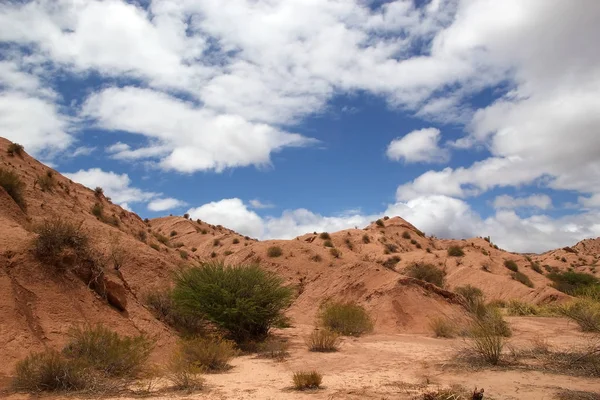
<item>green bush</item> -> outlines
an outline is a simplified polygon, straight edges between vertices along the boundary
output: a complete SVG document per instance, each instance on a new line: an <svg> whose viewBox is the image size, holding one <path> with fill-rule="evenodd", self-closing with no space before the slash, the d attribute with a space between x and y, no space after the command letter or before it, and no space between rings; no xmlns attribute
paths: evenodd
<svg viewBox="0 0 600 400"><path fill-rule="evenodd" d="M21 145L17 143L10 143L7 149L7 154L11 156L13 156L17 155L21 157L22 157L24 151L24 147Z"/></svg>
<svg viewBox="0 0 600 400"><path fill-rule="evenodd" d="M458 246L450 246L447 251L448 256L455 257L460 257L464 256L464 251Z"/></svg>
<svg viewBox="0 0 600 400"><path fill-rule="evenodd" d="M570 271L563 272L553 272L545 275L554 282L553 286L558 290L571 295L576 295L578 290L583 290L588 287L592 287L600 284L600 280L592 274Z"/></svg>
<svg viewBox="0 0 600 400"><path fill-rule="evenodd" d="M446 318L438 317L431 320L429 325L436 337L453 338L456 334L455 324L451 321Z"/></svg>
<svg viewBox="0 0 600 400"><path fill-rule="evenodd" d="M440 269L432 264L418 263L413 263L404 270L404 274L413 278L425 281L433 284L440 287L444 287L445 277L445 272Z"/></svg>
<svg viewBox="0 0 600 400"><path fill-rule="evenodd" d="M455 293L459 294L465 298L467 307L470 312L477 313L477 310L483 305L484 301L484 294L481 289L471 285L467 284L467 285L456 287L454 290Z"/></svg>
<svg viewBox="0 0 600 400"><path fill-rule="evenodd" d="M0 185L15 202L20 208L24 210L26 206L25 201L23 196L23 192L25 185L20 179L16 173L7 170L3 168L0 168Z"/></svg>
<svg viewBox="0 0 600 400"><path fill-rule="evenodd" d="M179 346L180 352L188 363L204 371L211 372L216 372L226 370L230 368L229 362L238 354L234 342L217 337L196 337L180 341Z"/></svg>
<svg viewBox="0 0 600 400"><path fill-rule="evenodd" d="M291 301L293 291L289 288L283 286L283 280L273 273L263 270L257 265L226 266L218 262L213 262L178 272L175 277L175 288L173 292L173 297L177 306L187 314L207 319L228 331L233 339L238 343L248 340L265 338L272 326L278 323L283 318L283 310L288 307Z"/></svg>
<svg viewBox="0 0 600 400"><path fill-rule="evenodd" d="M474 322L476 327L484 326L486 330L491 330L494 335L505 337L510 337L512 334L510 327L503 317L502 312L498 308L488 305L479 311L481 312L475 315Z"/></svg>
<svg viewBox="0 0 600 400"><path fill-rule="evenodd" d="M267 253L268 257L273 257L271 258L280 257L283 253L281 247L277 246L272 246L267 249Z"/></svg>
<svg viewBox="0 0 600 400"><path fill-rule="evenodd" d="M485 320L478 320L471 330L470 335L472 349L485 361L493 365L498 365L502 357L502 353L505 343L503 336L497 334L493 325L488 325Z"/></svg>
<svg viewBox="0 0 600 400"><path fill-rule="evenodd" d="M600 303L590 299L580 298L582 299L577 299L559 308L559 313L576 322L584 332L591 332L600 333Z"/></svg>
<svg viewBox="0 0 600 400"><path fill-rule="evenodd" d="M334 302L325 304L321 311L319 316L322 326L334 332L347 336L358 336L373 331L373 322L367 312L362 306L352 303L342 303Z"/></svg>
<svg viewBox="0 0 600 400"><path fill-rule="evenodd" d="M518 266L515 261L511 260L505 260L504 262L504 266L508 269L514 272L518 272Z"/></svg>
<svg viewBox="0 0 600 400"><path fill-rule="evenodd" d="M165 323L170 326L184 336L194 336L204 333L206 324L203 320L196 317L185 314L177 308L173 300L171 291L167 289L168 290L152 291L148 292L144 297L144 302L148 307L154 316Z"/></svg>
<svg viewBox="0 0 600 400"><path fill-rule="evenodd" d="M543 274L543 272L539 264L535 263L531 263L531 269L540 274Z"/></svg>
<svg viewBox="0 0 600 400"><path fill-rule="evenodd" d="M513 279L531 288L535 287L533 283L528 276L521 272L517 271L518 272L513 272L511 275L512 279Z"/></svg>
<svg viewBox="0 0 600 400"><path fill-rule="evenodd" d="M376 219L376 225L380 227L385 227L385 225L382 219L378 219L377 221Z"/></svg>
<svg viewBox="0 0 600 400"><path fill-rule="evenodd" d="M301 371L293 373L293 382L295 390L318 389L322 382L322 375L316 371Z"/></svg>
<svg viewBox="0 0 600 400"><path fill-rule="evenodd" d="M333 352L338 350L339 344L339 335L335 332L331 331L327 329L315 329L311 334L306 340L306 343L310 351L319 352Z"/></svg>
<svg viewBox="0 0 600 400"><path fill-rule="evenodd" d="M47 350L43 352L31 354L16 364L15 373L12 383L13 388L18 391L34 392L47 391L67 391L80 390L86 388L90 382L90 378L87 370L83 364L75 361L64 358L59 352L52 350Z"/></svg>
<svg viewBox="0 0 600 400"><path fill-rule="evenodd" d="M153 342L144 335L132 337L122 337L109 329L99 325L94 326L86 325L82 327L73 328L70 332L71 339L62 352L69 358L80 360L91 367L109 376L119 377L136 375L148 359L153 348Z"/></svg>
<svg viewBox="0 0 600 400"><path fill-rule="evenodd" d="M519 300L511 300L508 304L507 309L508 315L515 316L520 316L537 315L540 313L540 309L536 306Z"/></svg>

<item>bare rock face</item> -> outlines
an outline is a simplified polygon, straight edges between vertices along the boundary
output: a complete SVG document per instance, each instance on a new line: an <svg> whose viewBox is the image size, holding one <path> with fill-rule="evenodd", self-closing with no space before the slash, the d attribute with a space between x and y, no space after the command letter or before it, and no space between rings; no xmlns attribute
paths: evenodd
<svg viewBox="0 0 600 400"><path fill-rule="evenodd" d="M116 308L120 311L126 311L127 307L127 291L124 286L116 281L109 277L105 276L104 279L104 289L106 298L109 304Z"/></svg>

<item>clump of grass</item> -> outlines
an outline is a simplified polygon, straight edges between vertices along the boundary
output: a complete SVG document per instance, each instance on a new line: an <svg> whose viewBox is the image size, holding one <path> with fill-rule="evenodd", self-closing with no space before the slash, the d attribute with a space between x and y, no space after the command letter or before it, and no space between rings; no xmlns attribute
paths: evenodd
<svg viewBox="0 0 600 400"><path fill-rule="evenodd" d="M214 239L213 242L213 246L216 247L220 245L220 239Z"/></svg>
<svg viewBox="0 0 600 400"><path fill-rule="evenodd" d="M363 243L367 244L370 243L370 237L366 234L365 233L362 237L362 239Z"/></svg>
<svg viewBox="0 0 600 400"><path fill-rule="evenodd" d="M240 242L238 238L234 238L232 241L232 244L239 244Z"/></svg>
<svg viewBox="0 0 600 400"><path fill-rule="evenodd" d="M459 385L453 385L447 388L439 388L435 390L429 390L424 393L422 399L425 400L465 400L470 398L475 399L477 397L472 397L474 393L469 391L463 387Z"/></svg>
<svg viewBox="0 0 600 400"><path fill-rule="evenodd" d="M96 216L98 218L102 218L103 214L103 206L99 203L95 203L91 210L92 215Z"/></svg>
<svg viewBox="0 0 600 400"><path fill-rule="evenodd" d="M173 385L173 389L178 390L184 390L190 392L200 390L204 387L204 381L201 376L203 369L195 366L187 362L187 361L183 354L178 350L172 358L168 366L169 378Z"/></svg>
<svg viewBox="0 0 600 400"><path fill-rule="evenodd" d="M179 344L179 349L187 363L207 372L217 372L226 370L230 368L229 362L237 355L237 351L235 347L235 342L218 337L211 337L197 337L181 340Z"/></svg>
<svg viewBox="0 0 600 400"><path fill-rule="evenodd" d="M184 250L179 250L180 257L185 260L187 260L189 256L188 252Z"/></svg>
<svg viewBox="0 0 600 400"><path fill-rule="evenodd" d="M347 248L351 250L353 250L353 245L350 239L348 238L346 238L344 242L345 243Z"/></svg>
<svg viewBox="0 0 600 400"><path fill-rule="evenodd" d="M23 192L25 185L20 179L17 174L4 168L0 168L0 185L15 202L20 208L24 210L26 206L24 197Z"/></svg>
<svg viewBox="0 0 600 400"><path fill-rule="evenodd" d="M579 298L563 306L558 309L559 313L572 320L577 323L582 331L600 333L600 303L591 299L583 298Z"/></svg>
<svg viewBox="0 0 600 400"><path fill-rule="evenodd" d="M504 266L508 269L514 272L518 272L518 266L514 260L505 260L504 262Z"/></svg>
<svg viewBox="0 0 600 400"><path fill-rule="evenodd" d="M154 237L156 238L158 242L163 244L167 246L169 246L169 238L159 233L155 232L154 234L153 232Z"/></svg>
<svg viewBox="0 0 600 400"><path fill-rule="evenodd" d="M101 325L86 325L82 327L73 328L70 332L71 339L62 352L71 358L80 360L91 367L107 375L116 377L133 376L139 372L150 355L153 348L153 342L144 335L129 337L123 337Z"/></svg>
<svg viewBox="0 0 600 400"><path fill-rule="evenodd" d="M323 243L324 246L327 247L333 248L334 246L334 245L331 240L325 240Z"/></svg>
<svg viewBox="0 0 600 400"><path fill-rule="evenodd" d="M94 190L94 195L97 197L101 197L104 193L103 188L101 187L96 187Z"/></svg>
<svg viewBox="0 0 600 400"><path fill-rule="evenodd" d="M334 352L338 350L339 346L339 334L328 329L315 329L311 334L306 340L306 343L310 351L319 352Z"/></svg>
<svg viewBox="0 0 600 400"><path fill-rule="evenodd" d="M436 317L430 321L429 325L436 337L451 338L455 337L456 333L455 324L451 321L446 318L440 317Z"/></svg>
<svg viewBox="0 0 600 400"><path fill-rule="evenodd" d="M9 156L13 156L18 155L16 156L22 157L23 156L24 148L21 144L15 143L11 143L7 148L7 153Z"/></svg>
<svg viewBox="0 0 600 400"><path fill-rule="evenodd" d="M359 336L373 330L373 322L366 310L360 305L353 303L345 303L333 302L325 304L320 313L319 317L322 326L332 331L345 336Z"/></svg>
<svg viewBox="0 0 600 400"><path fill-rule="evenodd" d="M40 261L53 266L58 270L62 270L66 267L61 263L62 259L61 255L65 249L71 249L79 259L84 259L88 257L89 253L89 236L82 230L81 225L77 225L67 220L59 218L51 218L44 221L34 229L38 234L33 247L34 254Z"/></svg>
<svg viewBox="0 0 600 400"><path fill-rule="evenodd" d="M47 391L68 391L81 390L87 387L90 382L88 370L82 363L64 358L60 353L54 350L47 350L43 352L31 354L16 364L15 375L12 382L13 388L18 391L34 392Z"/></svg>
<svg viewBox="0 0 600 400"><path fill-rule="evenodd" d="M460 257L464 256L464 251L458 246L450 246L447 251L448 256L455 257Z"/></svg>
<svg viewBox="0 0 600 400"><path fill-rule="evenodd" d="M404 231L402 234L402 238L407 239L411 239L411 236L409 232L408 231Z"/></svg>
<svg viewBox="0 0 600 400"><path fill-rule="evenodd" d="M319 372L312 370L314 371L298 371L293 374L293 379L294 389L298 390L317 389L321 386L322 380L322 376Z"/></svg>
<svg viewBox="0 0 600 400"><path fill-rule="evenodd" d="M35 184L39 185L41 190L44 192L51 192L53 189L56 183L52 171L47 171L47 173L37 177L35 181Z"/></svg>
<svg viewBox="0 0 600 400"><path fill-rule="evenodd" d="M543 272L539 264L537 263L531 263L531 269L540 274L543 274Z"/></svg>
<svg viewBox="0 0 600 400"><path fill-rule="evenodd" d="M385 254L396 253L398 250L398 246L392 243L387 243L383 246L385 247L384 252Z"/></svg>
<svg viewBox="0 0 600 400"><path fill-rule="evenodd" d="M173 237L177 235L177 232L173 230L173 231L170 232L170 237Z"/></svg>
<svg viewBox="0 0 600 400"><path fill-rule="evenodd" d="M380 227L385 227L385 225L382 219L378 219L377 221L376 219L376 225Z"/></svg>
<svg viewBox="0 0 600 400"><path fill-rule="evenodd" d="M482 307L484 303L484 295L482 290L474 286L467 284L467 285L456 287L454 290L455 293L459 294L465 298L467 307L468 310L473 313L478 313L478 309Z"/></svg>
<svg viewBox="0 0 600 400"><path fill-rule="evenodd" d="M267 249L267 256L272 258L279 257L283 254L281 247L277 246L272 246Z"/></svg>
<svg viewBox="0 0 600 400"><path fill-rule="evenodd" d="M540 313L540 309L536 306L516 299L508 302L507 311L508 315L515 316L520 316L537 315Z"/></svg>
<svg viewBox="0 0 600 400"><path fill-rule="evenodd" d="M396 266L401 260L402 259L398 256L392 256L382 263L382 265L386 268L393 270L395 270Z"/></svg>
<svg viewBox="0 0 600 400"><path fill-rule="evenodd" d="M290 304L293 292L291 288L283 286L283 279L271 272L264 270L257 265L246 265L228 266L218 262L203 263L200 267L191 268L178 272L175 276L175 287L173 293L173 297L178 308L188 315L206 319L228 331L231 338L239 343L250 340L264 339L272 327L282 320L284 311Z"/></svg>
<svg viewBox="0 0 600 400"><path fill-rule="evenodd" d="M445 272L440 269L432 264L418 263L413 263L407 267L404 271L405 274L410 277L428 282L440 287L444 287L445 277Z"/></svg>
<svg viewBox="0 0 600 400"><path fill-rule="evenodd" d="M512 280L513 279L531 288L535 287L533 283L528 276L521 272L520 273L519 271L511 273Z"/></svg>
<svg viewBox="0 0 600 400"><path fill-rule="evenodd" d="M204 235L208 234L208 230L206 229L202 229L201 232L202 235Z"/></svg>
<svg viewBox="0 0 600 400"><path fill-rule="evenodd" d="M223 253L224 256L228 256L234 253L233 252L233 251L228 250Z"/></svg>
<svg viewBox="0 0 600 400"><path fill-rule="evenodd" d="M157 251L160 251L160 247L159 245L155 243L151 243L150 246L153 249Z"/></svg>
<svg viewBox="0 0 600 400"><path fill-rule="evenodd" d="M331 239L331 238L328 232L322 232L319 236L320 239L327 240Z"/></svg>
<svg viewBox="0 0 600 400"><path fill-rule="evenodd" d="M498 333L497 325L493 320L486 318L475 319L469 335L471 340L471 346L475 353L486 362L493 365L497 365L501 361L502 353L505 343L504 337Z"/></svg>
<svg viewBox="0 0 600 400"><path fill-rule="evenodd" d="M340 258L341 256L341 251L339 249L335 248L330 248L330 254L335 258Z"/></svg>
<svg viewBox="0 0 600 400"><path fill-rule="evenodd" d="M316 254L310 258L312 262L313 261L316 262L320 262L322 261L322 257L318 254Z"/></svg>
<svg viewBox="0 0 600 400"><path fill-rule="evenodd" d="M278 360L282 360L289 356L289 343L287 340L279 339L272 337L257 345L257 352L259 357L274 359Z"/></svg>

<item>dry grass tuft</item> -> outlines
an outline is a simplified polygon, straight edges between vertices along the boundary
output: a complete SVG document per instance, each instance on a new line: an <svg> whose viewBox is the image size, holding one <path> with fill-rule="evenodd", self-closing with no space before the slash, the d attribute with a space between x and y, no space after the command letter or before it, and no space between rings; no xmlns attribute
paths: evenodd
<svg viewBox="0 0 600 400"><path fill-rule="evenodd" d="M293 374L293 379L294 389L299 390L316 389L320 388L322 381L322 376L319 372L312 370L314 371L298 371Z"/></svg>
<svg viewBox="0 0 600 400"><path fill-rule="evenodd" d="M339 336L338 334L327 329L315 329L311 334L306 340L306 343L310 351L319 352L334 352L338 350L339 346Z"/></svg>

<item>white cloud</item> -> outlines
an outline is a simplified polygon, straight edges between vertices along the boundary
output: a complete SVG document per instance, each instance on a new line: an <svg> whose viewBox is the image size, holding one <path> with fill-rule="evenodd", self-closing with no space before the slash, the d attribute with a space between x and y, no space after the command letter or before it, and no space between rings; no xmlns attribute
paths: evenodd
<svg viewBox="0 0 600 400"><path fill-rule="evenodd" d="M90 96L83 107L83 114L97 121L98 126L110 130L117 130L143 134L155 140L150 146L131 150L129 146L118 143L107 149L117 158L136 158L159 157L161 167L186 172L205 170L222 171L227 168L253 165L262 166L270 164L270 154L285 147L310 145L315 141L296 134L284 132L265 124L251 123L236 115L216 114L204 108L198 108L192 104L155 91L130 87L121 89L111 88Z"/></svg>
<svg viewBox="0 0 600 400"><path fill-rule="evenodd" d="M433 128L423 128L425 129L416 130L409 133L400 138L394 139L388 146L386 153L387 157L394 161L398 161L403 160L407 163L424 162L446 162L449 158L449 152L439 147L440 133L439 129Z"/></svg>
<svg viewBox="0 0 600 400"><path fill-rule="evenodd" d="M180 200L173 198L161 198L153 200L148 203L147 208L151 211L157 212L160 211L164 211L187 205L186 203Z"/></svg>
<svg viewBox="0 0 600 400"><path fill-rule="evenodd" d="M253 199L249 201L249 203L252 208L259 209L273 208L274 206L273 204L269 203L264 203L262 202L258 199Z"/></svg>
<svg viewBox="0 0 600 400"><path fill-rule="evenodd" d="M131 180L127 174L119 174L112 172L107 172L97 168L92 168L88 170L82 170L72 173L63 173L64 176L93 190L94 188L99 187L103 188L105 195L111 198L116 204L124 204L148 201L159 194L152 192L147 192L141 189L131 186Z"/></svg>
<svg viewBox="0 0 600 400"><path fill-rule="evenodd" d="M503 195L497 196L494 200L493 204L494 208L499 209L504 209L527 208L527 207L543 209L544 210L552 208L552 199L547 195L536 194L525 197L520 197L516 198L508 195Z"/></svg>
<svg viewBox="0 0 600 400"><path fill-rule="evenodd" d="M75 149L72 154L72 157L85 156L87 156L93 153L96 149L96 147L82 146Z"/></svg>
<svg viewBox="0 0 600 400"><path fill-rule="evenodd" d="M254 212L249 210L247 206L238 198L225 199L215 202L208 203L196 208L192 208L187 211L192 219L200 219L211 224L219 224L243 234L254 237L263 237L264 231L264 224L262 219Z"/></svg>

